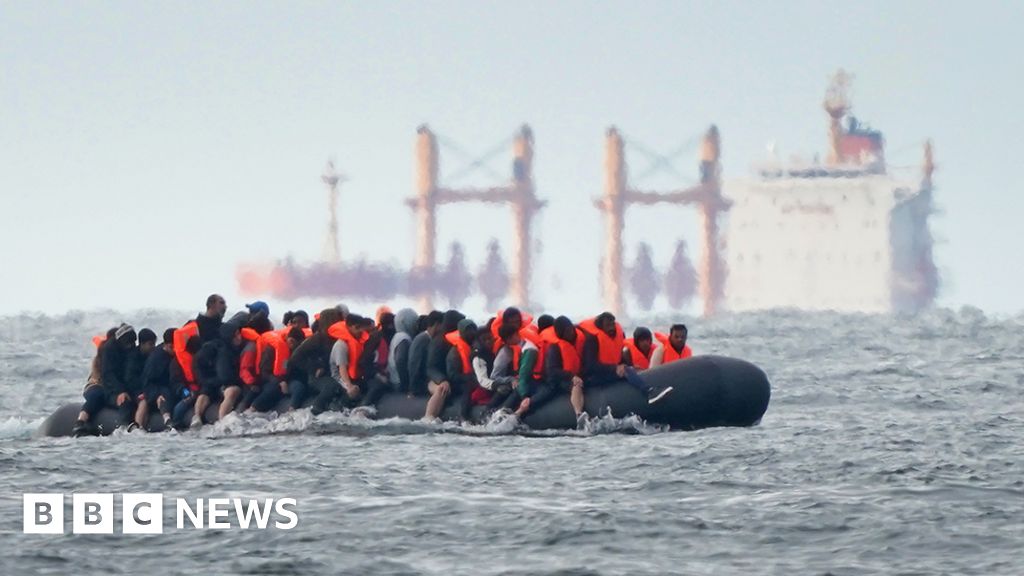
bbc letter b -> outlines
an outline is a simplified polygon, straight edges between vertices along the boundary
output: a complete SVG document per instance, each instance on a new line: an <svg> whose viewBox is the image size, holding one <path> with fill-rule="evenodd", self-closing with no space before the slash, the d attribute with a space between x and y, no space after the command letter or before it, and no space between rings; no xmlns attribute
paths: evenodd
<svg viewBox="0 0 1024 576"><path fill-rule="evenodd" d="M23 532L27 534L64 534L64 519L63 515L64 509L63 494L41 493L25 493L23 497Z"/></svg>

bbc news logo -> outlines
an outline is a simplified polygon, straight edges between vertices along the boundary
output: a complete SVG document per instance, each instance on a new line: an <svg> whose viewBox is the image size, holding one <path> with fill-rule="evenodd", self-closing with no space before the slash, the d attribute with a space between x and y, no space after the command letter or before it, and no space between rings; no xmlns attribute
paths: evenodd
<svg viewBox="0 0 1024 576"><path fill-rule="evenodd" d="M299 524L295 499L198 498L193 501L178 497L174 502L176 529L190 527L196 529L266 529L272 526L278 530L291 530ZM72 498L72 534L113 534L115 526L115 495L111 493L75 493ZM121 534L162 534L164 530L164 494L142 493L126 493L121 495ZM23 497L23 532L30 534L65 534L65 499L62 493L25 493ZM232 515L238 525L231 524Z"/></svg>

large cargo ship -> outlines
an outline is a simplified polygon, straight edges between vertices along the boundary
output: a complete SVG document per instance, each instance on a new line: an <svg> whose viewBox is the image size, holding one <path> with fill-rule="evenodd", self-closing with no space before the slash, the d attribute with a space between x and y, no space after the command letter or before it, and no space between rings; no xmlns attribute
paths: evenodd
<svg viewBox="0 0 1024 576"><path fill-rule="evenodd" d="M724 293L724 308L737 311L783 307L851 312L916 311L934 302L939 278L932 257L932 238L927 220L932 212L932 161L930 144L925 144L922 173L902 179L891 174L885 159L883 134L860 125L849 112L846 75L837 74L824 103L831 120L831 148L827 162L802 165L770 165L760 168L755 178L725 182L724 195L732 201L723 245L728 271Z"/></svg>
<svg viewBox="0 0 1024 576"><path fill-rule="evenodd" d="M699 155L699 184L680 190L655 191L635 188L629 180L625 139L614 126L606 131L604 193L594 201L605 224L605 248L600 267L604 308L622 316L650 310L660 294L675 311L698 297L705 316L724 310L737 312L776 308L878 313L919 310L933 303L939 284L928 221L932 211L932 152L927 142L919 174L897 176L886 162L884 135L859 123L850 113L847 74L835 75L823 103L829 119L829 152L825 161L774 163L759 167L753 177L721 180L719 131L713 126L703 135ZM304 265L287 260L272 265L244 264L238 268L239 287L244 295L268 295L284 300L308 297L387 301L399 295L417 300L424 309L441 300L457 307L474 292L484 295L488 310L507 303L531 307L532 218L547 204L537 196L533 173L533 131L525 125L511 138L512 170L508 180L491 187L457 188L441 183L439 136L423 125L416 134L417 169L415 195L406 201L416 221L416 246L412 264L406 271L368 262L346 263L339 258L336 211L340 178L330 165L322 178L330 193L327 244L323 261ZM441 207L474 202L508 206L514 225L508 233L495 233L510 241L512 266L507 271L497 239L490 244L488 260L476 273L468 269L458 245L452 245L450 262L440 266L436 260L437 215ZM623 239L628 207L658 204L696 207L699 215L699 263L692 264L681 238L668 269L660 272L650 264L649 247L641 246L637 264L625 265Z"/></svg>

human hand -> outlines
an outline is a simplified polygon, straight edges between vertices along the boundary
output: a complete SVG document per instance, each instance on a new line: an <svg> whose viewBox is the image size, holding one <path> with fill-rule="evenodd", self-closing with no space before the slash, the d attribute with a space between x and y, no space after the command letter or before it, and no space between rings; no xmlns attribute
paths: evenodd
<svg viewBox="0 0 1024 576"><path fill-rule="evenodd" d="M616 366L615 374L620 378L623 378L625 375L625 366L624 364L620 364Z"/></svg>

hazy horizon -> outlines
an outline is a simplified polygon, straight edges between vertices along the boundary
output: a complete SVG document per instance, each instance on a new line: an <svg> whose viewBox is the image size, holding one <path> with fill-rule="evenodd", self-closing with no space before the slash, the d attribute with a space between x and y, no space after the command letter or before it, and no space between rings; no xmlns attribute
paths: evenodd
<svg viewBox="0 0 1024 576"><path fill-rule="evenodd" d="M603 132L614 123L632 140L664 153L691 142L676 165L681 175L663 174L649 180L652 187L680 186L697 179L696 140L711 123L721 129L725 181L746 177L773 144L780 157L825 155L827 124L821 101L830 76L840 67L853 73L853 114L885 133L889 162L914 174L926 138L935 142L937 214L930 219L942 284L936 306L957 309L966 304L997 315L1021 311L1017 288L1024 280L1013 253L1023 236L1015 218L1024 206L1011 155L1024 149L1024 123L1014 97L1024 89L1024 71L1007 60L1024 48L1017 29L1024 5L997 2L941 6L925 2L642 3L416 3L356 4L227 2L214 4L0 2L0 238L7 272L0 315L31 311L170 309L197 310L209 292L223 292L234 309L243 304L233 275L239 262L312 261L322 254L327 199L319 177L329 157L346 176L339 209L342 260L365 258L406 267L414 257L412 214L402 201L413 194L414 130L423 122L470 154L463 158L451 147L442 150L442 174L450 175L528 122L534 131L537 194L548 202L535 227L540 246L532 289L544 307L577 315L600 308L598 267L604 231L591 199L601 193ZM696 258L696 217L691 209L632 209L628 218L626 260L632 262L639 241L651 243L658 267L665 267L680 233ZM439 218L438 260L442 265L456 236L465 245L470 269L479 268L490 237L507 233L511 217L495 207L443 208ZM507 177L512 159L508 150L496 154L491 171ZM648 160L629 151L634 172L642 172ZM461 183L496 183L485 171ZM293 303L311 310L324 300ZM371 312L376 302L353 305ZM507 263L510 241L501 238Z"/></svg>

